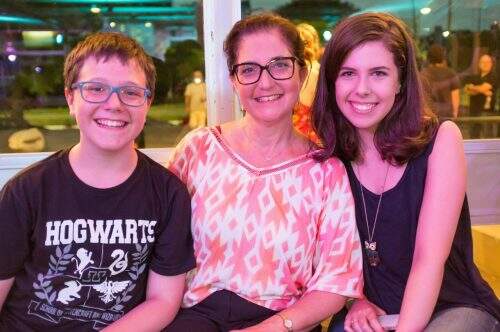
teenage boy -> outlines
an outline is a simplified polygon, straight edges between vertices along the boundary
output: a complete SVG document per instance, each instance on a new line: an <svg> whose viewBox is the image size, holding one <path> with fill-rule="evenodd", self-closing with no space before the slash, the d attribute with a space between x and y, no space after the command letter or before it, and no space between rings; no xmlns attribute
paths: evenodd
<svg viewBox="0 0 500 332"><path fill-rule="evenodd" d="M190 198L184 185L167 170L134 148L134 140L142 130L153 98L155 85L155 69L151 59L136 41L119 33L97 33L80 42L67 56L64 68L65 92L71 115L75 117L80 130L80 142L70 149L58 152L17 175L7 183L0 194L0 305L0 331L83 331L96 330L137 331L160 330L172 320L180 306L186 273L195 266L190 228Z"/></svg>

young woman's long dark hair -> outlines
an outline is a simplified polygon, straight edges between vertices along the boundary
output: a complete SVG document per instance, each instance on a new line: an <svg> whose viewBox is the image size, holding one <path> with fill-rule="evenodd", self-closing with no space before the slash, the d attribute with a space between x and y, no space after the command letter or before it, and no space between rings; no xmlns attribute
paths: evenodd
<svg viewBox="0 0 500 332"><path fill-rule="evenodd" d="M357 160L362 158L360 142L356 129L341 112L336 102L335 83L342 65L353 49L367 42L381 41L393 55L396 66L399 70L400 91L396 96L393 107L383 120L379 123L374 136L375 144L383 159L395 164L403 164L413 157L420 153L433 136L437 126L437 117L425 107L423 91L417 67L415 54L416 50L410 34L404 23L392 15L383 13L366 13L345 19L337 25L323 55L315 100L312 107L313 111L313 126L322 143L324 149L317 159L323 160L333 155L337 156L347 161Z"/></svg>

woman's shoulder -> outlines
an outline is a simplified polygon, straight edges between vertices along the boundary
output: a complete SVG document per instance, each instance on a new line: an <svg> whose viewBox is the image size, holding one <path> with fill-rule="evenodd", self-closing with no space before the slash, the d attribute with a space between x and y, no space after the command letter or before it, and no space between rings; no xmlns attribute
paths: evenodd
<svg viewBox="0 0 500 332"><path fill-rule="evenodd" d="M431 142L427 152L428 156L427 167L430 168L438 167L453 170L460 166L459 164L465 163L465 156L462 135L457 125L451 121L445 121L438 128L434 138Z"/></svg>
<svg viewBox="0 0 500 332"><path fill-rule="evenodd" d="M321 161L315 161L322 170L325 177L325 181L329 183L335 183L344 181L348 180L347 175L347 171L346 166L342 160L334 156L333 156ZM312 153L313 158L315 153L320 153L321 150L317 150Z"/></svg>
<svg viewBox="0 0 500 332"><path fill-rule="evenodd" d="M214 127L202 127L190 131L182 138L176 148L177 150L181 149L197 147L205 144L210 141L210 137L213 136L212 131L217 129Z"/></svg>
<svg viewBox="0 0 500 332"><path fill-rule="evenodd" d="M436 150L447 149L458 145L462 145L463 138L460 130L456 124L452 121L445 121L441 123L435 135L433 151L433 154L435 154Z"/></svg>

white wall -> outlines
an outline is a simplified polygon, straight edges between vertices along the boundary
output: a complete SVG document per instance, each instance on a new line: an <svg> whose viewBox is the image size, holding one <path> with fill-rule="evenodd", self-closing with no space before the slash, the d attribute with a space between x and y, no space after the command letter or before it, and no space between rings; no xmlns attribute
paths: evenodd
<svg viewBox="0 0 500 332"><path fill-rule="evenodd" d="M467 190L471 212L472 220L474 224L490 224L495 223L500 224L500 139L494 140L481 140L465 141L464 146L466 154L468 166L468 186ZM0 187L12 176L23 168L47 156L51 153L24 153L22 154L0 154ZM142 150L154 160L164 165L171 150L169 147L162 149L146 149Z"/></svg>
<svg viewBox="0 0 500 332"><path fill-rule="evenodd" d="M468 175L467 190L472 220L476 224L500 224L500 139L489 140L476 140L466 141L464 145L467 161L467 171Z"/></svg>

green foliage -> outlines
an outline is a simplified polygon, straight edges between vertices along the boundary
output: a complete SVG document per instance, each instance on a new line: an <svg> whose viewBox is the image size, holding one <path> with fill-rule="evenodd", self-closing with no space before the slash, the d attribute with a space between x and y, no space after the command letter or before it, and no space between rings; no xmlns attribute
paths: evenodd
<svg viewBox="0 0 500 332"><path fill-rule="evenodd" d="M338 0L292 0L291 2L278 8L277 13L297 23L304 22L311 24L319 31L325 30L326 27L331 28L341 19L354 13L357 9L352 5L346 2Z"/></svg>
<svg viewBox="0 0 500 332"><path fill-rule="evenodd" d="M41 67L41 72L36 72L33 65L26 66L18 73L12 87L11 94L12 98L26 98L26 96L33 98L36 97L44 97L52 95L60 95L63 90L63 81L62 77L63 59L62 57L51 57L45 61Z"/></svg>
<svg viewBox="0 0 500 332"><path fill-rule="evenodd" d="M191 40L184 40L186 41L175 42L165 51L165 67L167 68L168 88L174 95L173 97L182 97L183 91L185 86L192 76L193 71L198 70L203 70L204 66L204 53L202 47L197 41Z"/></svg>

